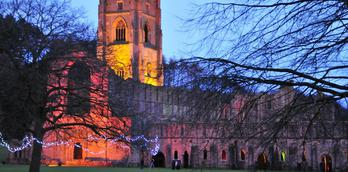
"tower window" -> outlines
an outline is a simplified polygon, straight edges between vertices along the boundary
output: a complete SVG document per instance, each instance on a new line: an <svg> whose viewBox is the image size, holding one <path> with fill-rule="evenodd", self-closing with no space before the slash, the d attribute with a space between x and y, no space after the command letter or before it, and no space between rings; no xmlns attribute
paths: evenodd
<svg viewBox="0 0 348 172"><path fill-rule="evenodd" d="M123 3L124 2L120 1L118 2L117 3L117 9L119 10L123 10Z"/></svg>
<svg viewBox="0 0 348 172"><path fill-rule="evenodd" d="M125 25L123 21L119 21L116 27L116 41L126 41L126 29Z"/></svg>
<svg viewBox="0 0 348 172"><path fill-rule="evenodd" d="M149 29L147 24L145 24L144 29L144 40L147 44L149 41Z"/></svg>

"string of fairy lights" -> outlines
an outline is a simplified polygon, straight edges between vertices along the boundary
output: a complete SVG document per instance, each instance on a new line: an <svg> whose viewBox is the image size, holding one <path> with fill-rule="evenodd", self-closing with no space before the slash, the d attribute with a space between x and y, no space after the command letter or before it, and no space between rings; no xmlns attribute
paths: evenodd
<svg viewBox="0 0 348 172"><path fill-rule="evenodd" d="M66 145L68 146L73 145L79 148L81 148L88 153L96 155L105 153L105 150L100 151L98 152L94 152L88 149L89 148L84 148L80 145L79 144L75 144L72 140L64 141L45 142L36 138L35 137L26 135L20 142L21 143L17 146L11 146L4 138L1 132L0 133L0 145L1 147L5 147L8 151L13 153L16 152L24 150L24 149L32 147L34 142L41 144L44 148L56 146ZM122 144L124 143L119 141L124 141L135 145L140 146L145 149L151 153L151 155L155 155L159 152L160 146L159 140L158 136L152 139L148 139L143 135L132 137L128 137L121 135L121 136L113 138L114 139L108 139L104 136L97 137L89 136L86 141L91 140L96 141L105 140L118 145L125 149L129 149L129 146L126 146Z"/></svg>

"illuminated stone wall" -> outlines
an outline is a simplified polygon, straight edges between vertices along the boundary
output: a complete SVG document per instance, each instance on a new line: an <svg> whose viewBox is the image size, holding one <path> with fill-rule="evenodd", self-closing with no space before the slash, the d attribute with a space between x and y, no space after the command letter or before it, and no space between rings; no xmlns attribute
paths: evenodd
<svg viewBox="0 0 348 172"><path fill-rule="evenodd" d="M56 130L46 133L44 137L44 142L53 143L51 142L59 143L66 142L62 144L54 146L43 147L42 158L42 163L48 165L54 166L60 164L64 166L110 166L114 163L120 163L128 159L131 150L129 146L123 143L114 142L110 140L106 141L96 134L89 128L81 126L73 126L68 129ZM48 115L50 117L62 115L57 124L76 123L88 123L89 120L93 124L102 127L108 127L110 126L119 127L121 132L126 132L129 130L125 126L131 126L131 120L125 117L116 117L111 115L111 111L109 110L108 99L109 82L107 68L95 58L88 58L83 53L79 55L74 54L70 57L65 58L63 57L55 62L53 66L54 69L62 73L49 75L49 87L53 87L57 86L62 87L68 87L68 78L69 72L72 67L78 61L85 64L90 70L90 91L90 105L90 109L88 114L80 114L86 117L83 118L76 118L68 114L64 104L68 104L68 93L63 90L57 90L60 94L62 96L58 99L63 101L59 102L61 108ZM74 147L78 142L81 146L81 152L82 156L79 158L74 158ZM51 123L47 123L45 127L50 127Z"/></svg>
<svg viewBox="0 0 348 172"><path fill-rule="evenodd" d="M188 156L187 166L198 168L202 167L213 168L239 168L243 169L255 167L261 157L266 157L268 164L275 168L295 169L302 163L303 151L305 149L306 164L307 168L316 170L320 169L320 164L324 155L329 155L332 159L332 167L342 169L348 161L348 142L344 128L348 126L348 122L341 122L337 123L336 127L332 127L332 132L333 136L326 136L322 135L321 128L319 123L313 124L314 129L307 137L306 143L303 147L303 135L309 122L307 119L300 116L292 124L294 128L284 129L278 139L276 144L265 145L263 141L266 139L262 134L256 134L254 138L248 138L249 134L261 132L259 128L255 128L255 123L260 123L265 119L269 118L269 114L287 104L294 98L296 91L290 88L283 88L278 90L271 94L264 95L257 104L257 108L249 112L251 114L237 114L246 100L245 95L235 95L231 102L225 104L225 110L219 113L212 114L220 117L222 125L224 120L242 120L246 117L245 121L246 125L241 129L241 133L236 132L233 136L225 137L223 130L233 130L233 126L218 125L216 120L201 120L196 120L192 113L197 110L194 106L195 99L201 99L204 93L193 93L188 91L177 89L153 86L130 81L122 83L114 83L110 85L112 92L111 97L116 100L125 97L131 102L135 102L132 105L138 116L138 120L134 122L133 126L139 134L145 134L150 137L159 136L161 145L160 152L165 158L165 166L170 168L176 152L178 156L178 160L185 161L185 151ZM335 106L327 105L323 111L324 125L335 124ZM146 160L148 166L152 157L148 156ZM207 150L207 158L204 160L204 150ZM134 158L132 163L137 164L139 159ZM267 102L271 99L271 108ZM210 113L207 110L200 113ZM280 159L283 153L284 160ZM138 125L142 122L146 125ZM225 158L222 156L225 151ZM114 89L111 87L116 87L119 89ZM133 155L137 157L140 155Z"/></svg>

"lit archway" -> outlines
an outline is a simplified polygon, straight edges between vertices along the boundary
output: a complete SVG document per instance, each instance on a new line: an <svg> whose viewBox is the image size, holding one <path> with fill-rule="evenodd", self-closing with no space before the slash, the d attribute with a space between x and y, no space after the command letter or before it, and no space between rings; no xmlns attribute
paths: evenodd
<svg viewBox="0 0 348 172"><path fill-rule="evenodd" d="M321 161L320 165L321 171L326 172L332 172L332 159L330 155L326 154L325 154L321 156Z"/></svg>
<svg viewBox="0 0 348 172"><path fill-rule="evenodd" d="M257 168L260 169L264 169L264 170L268 168L269 160L268 162L268 157L265 153L261 153L261 155L260 153L257 159Z"/></svg>
<svg viewBox="0 0 348 172"><path fill-rule="evenodd" d="M284 162L286 161L286 152L285 151L281 151L281 161Z"/></svg>
<svg viewBox="0 0 348 172"><path fill-rule="evenodd" d="M242 161L245 161L246 159L246 151L243 149L241 149L240 153L240 157Z"/></svg>

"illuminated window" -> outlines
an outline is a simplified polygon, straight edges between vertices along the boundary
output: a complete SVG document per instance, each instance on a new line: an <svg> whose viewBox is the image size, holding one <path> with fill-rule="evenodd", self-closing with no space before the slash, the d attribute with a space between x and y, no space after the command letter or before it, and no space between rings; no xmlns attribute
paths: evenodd
<svg viewBox="0 0 348 172"><path fill-rule="evenodd" d="M225 149L224 151L223 149L221 159L223 160L227 160L227 157Z"/></svg>
<svg viewBox="0 0 348 172"><path fill-rule="evenodd" d="M146 71L145 76L147 77L151 77L152 68L152 64L150 62L146 64Z"/></svg>
<svg viewBox="0 0 348 172"><path fill-rule="evenodd" d="M244 149L243 148L240 152L241 159L243 162L246 158L246 154Z"/></svg>
<svg viewBox="0 0 348 172"><path fill-rule="evenodd" d="M207 149L206 151L205 149L203 153L205 154L203 156L204 160L207 160L208 153Z"/></svg>
<svg viewBox="0 0 348 172"><path fill-rule="evenodd" d="M120 1L118 2L117 3L117 9L119 10L123 10L123 3L124 2Z"/></svg>
<svg viewBox="0 0 348 172"><path fill-rule="evenodd" d="M74 146L74 150L73 159L82 159L82 145L80 143L76 143Z"/></svg>
<svg viewBox="0 0 348 172"><path fill-rule="evenodd" d="M124 22L123 21L119 21L117 24L116 29L116 41L126 41L126 27Z"/></svg>
<svg viewBox="0 0 348 172"><path fill-rule="evenodd" d="M125 74L126 73L122 70L117 70L116 73L117 75L123 78L124 78Z"/></svg>
<svg viewBox="0 0 348 172"><path fill-rule="evenodd" d="M307 160L306 153L304 151L302 154L302 161L306 161Z"/></svg>
<svg viewBox="0 0 348 172"><path fill-rule="evenodd" d="M148 24L145 24L144 29L144 42L147 42L145 43L149 42L149 29Z"/></svg>
<svg viewBox="0 0 348 172"><path fill-rule="evenodd" d="M281 161L284 161L282 162L286 161L286 153L287 152L283 151L281 153Z"/></svg>

